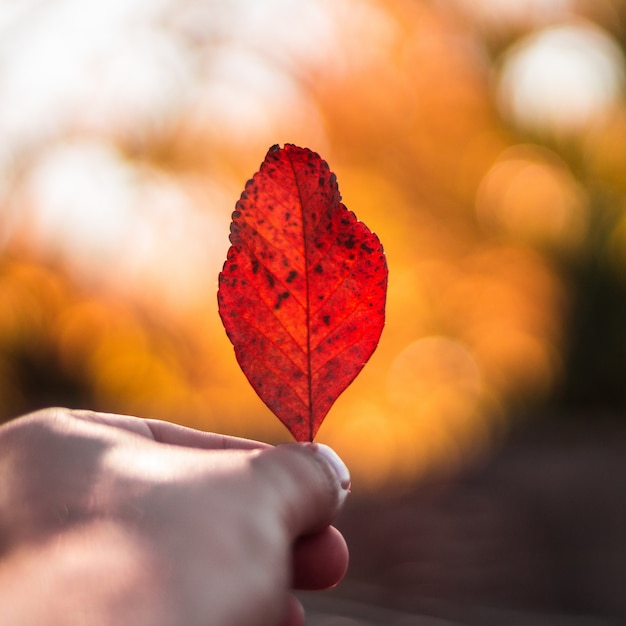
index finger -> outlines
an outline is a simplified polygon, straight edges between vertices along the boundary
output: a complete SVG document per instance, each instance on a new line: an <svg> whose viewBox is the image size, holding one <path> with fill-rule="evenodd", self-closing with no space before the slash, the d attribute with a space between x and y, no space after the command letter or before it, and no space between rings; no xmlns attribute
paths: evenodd
<svg viewBox="0 0 626 626"><path fill-rule="evenodd" d="M73 417L81 420L113 427L128 431L159 443L197 449L218 450L253 450L271 448L269 444L252 440L197 430L166 421L142 418L132 416L97 412L86 410L72 410L68 413Z"/></svg>

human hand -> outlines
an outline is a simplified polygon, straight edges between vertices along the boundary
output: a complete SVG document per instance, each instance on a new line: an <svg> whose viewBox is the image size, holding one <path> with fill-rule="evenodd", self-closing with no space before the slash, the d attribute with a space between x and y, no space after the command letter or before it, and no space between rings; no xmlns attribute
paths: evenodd
<svg viewBox="0 0 626 626"><path fill-rule="evenodd" d="M303 611L291 588L321 589L338 583L347 569L348 553L342 535L330 525L349 491L349 473L331 449L317 444L289 444L273 447L257 442L205 433L154 420L65 409L45 409L0 427L0 601L4 624L106 626L110 624L207 626L303 625Z"/></svg>

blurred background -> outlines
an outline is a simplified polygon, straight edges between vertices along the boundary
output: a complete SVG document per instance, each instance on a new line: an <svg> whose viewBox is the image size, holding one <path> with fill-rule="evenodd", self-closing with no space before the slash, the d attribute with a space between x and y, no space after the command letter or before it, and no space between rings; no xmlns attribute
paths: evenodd
<svg viewBox="0 0 626 626"><path fill-rule="evenodd" d="M230 215L247 179L257 170L270 144L290 142L318 151L337 175L345 204L380 236L390 267L387 322L378 350L358 378L332 408L317 437L337 450L352 469L354 497L342 523L354 551L352 574L329 601L358 603L325 607L310 599L313 624L543 623L535 611L571 617L626 618L626 506L622 493L626 479L626 188L626 2L619 0L187 0L0 0L0 422L43 406L60 405L156 417L198 428L273 442L288 441L288 433L257 398L239 369L217 313L217 277L227 253ZM400 612L379 614L365 601Z"/></svg>

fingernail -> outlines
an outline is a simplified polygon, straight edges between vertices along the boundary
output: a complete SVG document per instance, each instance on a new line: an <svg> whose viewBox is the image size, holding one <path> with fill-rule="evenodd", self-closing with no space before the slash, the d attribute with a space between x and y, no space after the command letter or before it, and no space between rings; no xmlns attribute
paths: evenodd
<svg viewBox="0 0 626 626"><path fill-rule="evenodd" d="M351 482L349 470L335 451L327 445L315 442L306 444L312 451L322 457L331 468L333 471L342 489L347 492L350 490Z"/></svg>

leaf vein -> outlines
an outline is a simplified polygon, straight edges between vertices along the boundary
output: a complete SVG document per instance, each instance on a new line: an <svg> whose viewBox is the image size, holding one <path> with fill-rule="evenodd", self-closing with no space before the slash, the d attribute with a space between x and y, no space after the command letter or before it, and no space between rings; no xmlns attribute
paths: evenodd
<svg viewBox="0 0 626 626"><path fill-rule="evenodd" d="M242 321L259 334L275 346L276 349L280 352L300 371L302 371L301 367L296 362L280 345L270 338L261 330L247 319L245 318L241 318ZM277 378L284 381L286 386L292 389L305 406L306 408L306 401L302 399L302 398L290 381L289 383L280 375L284 373L280 370L271 368L266 360L263 364L267 370L272 372ZM302 375L306 375L304 371Z"/></svg>
<svg viewBox="0 0 626 626"><path fill-rule="evenodd" d="M295 293L286 286L283 280L279 278L276 274L254 251L246 239L240 238L239 243L247 249L250 257L254 257L265 270L271 275L273 279L283 287L283 290L288 291L293 296L295 300L306 313L306 305L299 299ZM260 232L250 225L250 228L256 232L262 238L266 241L268 245L279 251L283 252L283 250L274 244Z"/></svg>
<svg viewBox="0 0 626 626"><path fill-rule="evenodd" d="M322 363L318 365L314 371L312 371L312 376L322 369L332 360L362 340L366 335L366 333L361 333L357 339L351 343L347 345L342 344L341 349L329 357ZM354 314L362 306L356 306L341 322L318 343L318 347L332 332L334 332L343 326Z"/></svg>

